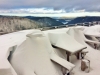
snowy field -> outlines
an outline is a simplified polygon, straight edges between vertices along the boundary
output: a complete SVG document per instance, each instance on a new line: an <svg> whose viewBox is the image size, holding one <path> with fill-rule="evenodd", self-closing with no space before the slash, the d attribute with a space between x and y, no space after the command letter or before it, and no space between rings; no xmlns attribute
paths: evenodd
<svg viewBox="0 0 100 75"><path fill-rule="evenodd" d="M63 67L70 70L73 68L73 69L70 74L71 75L100 75L100 25L96 25L94 26L89 27L81 26L73 27L57 29L43 31L37 30L26 30L12 33L3 35L0 36L0 75L63 75L62 72L61 68ZM84 59L86 59L90 60L90 72L88 73L84 72L86 71L81 71L81 59L77 59L75 55L74 54L70 56L71 61L69 62L65 59L67 59L66 52L65 50L68 50L73 51L78 49L85 46L88 48L84 49L84 50L89 52L86 55ZM56 64L52 61L50 56L53 54L58 56L57 59L58 59ZM65 37L62 38L61 36L60 41L61 39L60 43L58 37L59 32L63 37L62 33L64 33ZM54 35L57 35L56 37L52 35L51 37L50 33L58 33ZM61 47L59 48L54 48L50 45L54 45L59 47ZM62 48L66 49L64 50L60 49L61 48ZM56 60L56 59L54 60L55 62ZM67 37L72 37L70 38ZM96 44L96 48L95 46ZM86 37L87 36L89 37Z"/></svg>

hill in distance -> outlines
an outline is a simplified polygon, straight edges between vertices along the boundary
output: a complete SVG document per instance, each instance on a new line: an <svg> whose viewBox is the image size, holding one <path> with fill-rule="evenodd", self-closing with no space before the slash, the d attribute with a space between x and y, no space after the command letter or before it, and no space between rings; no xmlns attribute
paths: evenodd
<svg viewBox="0 0 100 75"><path fill-rule="evenodd" d="M24 18L28 18L28 19L36 21L43 24L48 27L55 26L63 25L63 23L52 18L48 17L35 17L31 16L27 16Z"/></svg>
<svg viewBox="0 0 100 75"><path fill-rule="evenodd" d="M37 28L41 27L41 26L38 22L25 18L13 16L14 17L10 16L1 16L0 19L0 31L3 32L14 32L15 31L28 29Z"/></svg>
<svg viewBox="0 0 100 75"><path fill-rule="evenodd" d="M74 19L67 23L70 24L74 24L78 23L91 22L96 21L100 21L100 17L98 16L88 16L84 17L78 17Z"/></svg>
<svg viewBox="0 0 100 75"><path fill-rule="evenodd" d="M19 31L19 30L34 29L46 27L56 26L63 25L61 22L59 22L52 18L46 17L37 17L27 16L23 17L13 16L2 16L1 14L0 19L0 32L8 33L11 32Z"/></svg>

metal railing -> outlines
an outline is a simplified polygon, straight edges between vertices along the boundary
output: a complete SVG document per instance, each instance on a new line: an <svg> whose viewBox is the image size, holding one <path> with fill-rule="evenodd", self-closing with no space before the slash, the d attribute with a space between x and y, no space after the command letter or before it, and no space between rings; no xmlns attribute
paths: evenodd
<svg viewBox="0 0 100 75"><path fill-rule="evenodd" d="M64 25L54 26L48 27L36 28L42 31L53 29L64 28L75 26L91 26L99 24L100 26L100 21L94 21L92 22L86 22L82 23L70 24ZM0 32L0 35L6 34L11 32Z"/></svg>
<svg viewBox="0 0 100 75"><path fill-rule="evenodd" d="M86 22L82 23L70 24L65 25L53 26L49 27L37 28L43 31L46 30L55 29L68 27L77 26L91 26L95 25L100 24L100 21L95 21L91 22Z"/></svg>

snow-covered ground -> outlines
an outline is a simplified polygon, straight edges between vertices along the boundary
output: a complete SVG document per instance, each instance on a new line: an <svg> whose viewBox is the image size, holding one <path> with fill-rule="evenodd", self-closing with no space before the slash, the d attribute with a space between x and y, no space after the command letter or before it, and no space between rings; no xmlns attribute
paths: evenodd
<svg viewBox="0 0 100 75"><path fill-rule="evenodd" d="M90 61L90 72L88 73L84 72L86 71L81 71L81 60L79 60L74 56L76 55L72 55L71 58L71 63L75 65L75 68L73 68L71 75L100 75L100 45L99 45L98 49L94 49L92 46L92 45L87 44L82 36L83 34L93 37L99 37L100 31L100 26L98 25L94 25L96 26L86 27L72 27L73 30L69 31L69 33L68 30L71 28L64 28L51 30L43 31L42 32L39 30L26 30L12 33L3 35L0 36L0 75L28 75L27 73L29 73L33 72L31 70L34 70L33 73L36 69L37 74L36 72L29 75L43 75L44 74L46 75L48 72L48 75L52 74L53 75L61 75L60 69L56 64L51 64L51 66L48 66L48 64L49 63L49 64L52 63L46 60L42 59L43 58L48 59L44 57L39 57L41 59L37 59L41 64L42 60L44 62L49 62L45 64L41 69L37 66L41 65L37 63L33 61L31 63L31 58L32 59L36 60L35 55L35 54L36 53L33 53L34 55L30 55L35 51L33 51L28 53L31 49L30 47L31 47L38 50L41 49L41 50L44 49L48 49L48 51L50 53L52 48L48 45L51 45L49 44L44 45L43 40L41 41L40 39L42 38L38 39L40 40L40 43L33 39L33 41L34 43L35 41L37 45L35 45L35 43L34 44L34 46L30 45L29 45L29 41L28 43L24 41L27 41L27 39L26 35L29 34L40 33L40 32L49 39L48 34L50 32L66 32L67 35L67 31L69 35L74 39L81 44L85 45L86 47L87 45L87 49L86 49L88 52L85 57L85 59L91 60ZM57 55L66 60L66 53L65 51L61 51L60 49L53 48L54 51ZM16 46L17 44L17 47L14 52L15 52L12 57L11 62L10 64L7 59L9 56L11 50L14 50L9 48L12 48L12 46ZM82 32L82 35L78 34L74 29L76 29ZM17 53L19 55L18 58L16 56L17 60L16 62L16 59L12 60L14 55L15 57ZM34 63L34 66L30 66L29 70L28 67L26 70L26 68L29 64L33 65L31 64ZM23 55L22 56L20 55L24 53L24 48L26 52L26 50L27 50L27 51L26 56L25 55ZM19 60L23 57L24 59L25 61ZM23 69L24 68L24 70L18 70L19 68ZM48 68L47 70L42 69L43 68ZM53 66L54 65L56 65L55 68L53 68ZM28 58L24 58L24 57L24 56L26 57L27 56L28 56ZM52 70L50 71L49 72L50 68L51 67ZM94 41L98 42L100 41L96 40ZM36 55L38 58L38 52ZM26 60L26 59L30 61L30 62L26 61ZM36 67L38 68L34 69L32 68ZM28 44L27 45L25 44L24 43L24 42ZM25 64L26 62L26 67L25 66L24 62ZM46 46L46 48L44 47L42 46ZM46 56L49 58L47 54ZM22 65L23 62L24 67ZM28 51L27 49L28 49L29 46L29 49ZM48 67L44 66L47 65ZM32 44L32 43L30 40L31 44ZM72 47L74 47L73 44ZM37 48L40 47L42 48ZM34 57L33 57L31 56L35 56ZM13 65L16 64L18 65ZM59 72L56 71L58 70ZM75 32L75 36L74 34ZM63 38L62 40L64 40ZM50 42L49 40L48 42ZM51 48L49 49L47 48ZM44 56L43 54L42 56ZM38 70L39 68L39 72ZM58 73L55 73L56 72Z"/></svg>

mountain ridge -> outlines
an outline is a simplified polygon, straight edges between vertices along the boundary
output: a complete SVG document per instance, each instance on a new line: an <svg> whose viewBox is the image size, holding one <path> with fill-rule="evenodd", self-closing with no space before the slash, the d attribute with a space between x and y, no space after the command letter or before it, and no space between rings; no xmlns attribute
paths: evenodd
<svg viewBox="0 0 100 75"><path fill-rule="evenodd" d="M91 22L96 21L100 21L100 16L87 16L83 17L78 17L74 19L67 23L70 24L74 24L78 23Z"/></svg>
<svg viewBox="0 0 100 75"><path fill-rule="evenodd" d="M4 16L0 15L0 32L9 33L9 32L13 32L21 30L30 29L34 29L46 27L57 26L63 24L60 22L58 22L54 19L47 17L46 18L44 17L39 18L41 17L34 17L36 18L34 19L38 18L36 19L38 20L33 20L25 17L13 16Z"/></svg>

